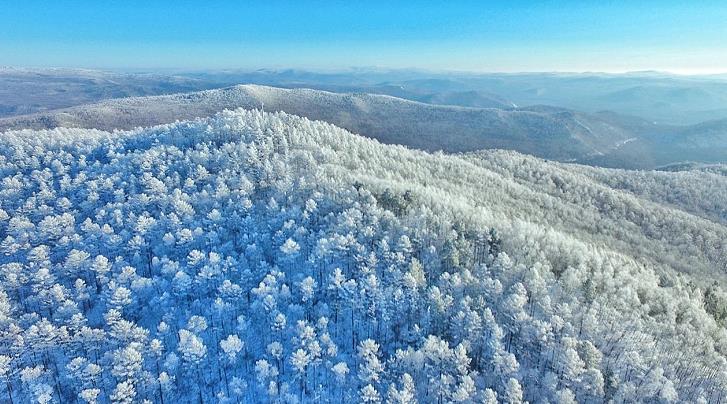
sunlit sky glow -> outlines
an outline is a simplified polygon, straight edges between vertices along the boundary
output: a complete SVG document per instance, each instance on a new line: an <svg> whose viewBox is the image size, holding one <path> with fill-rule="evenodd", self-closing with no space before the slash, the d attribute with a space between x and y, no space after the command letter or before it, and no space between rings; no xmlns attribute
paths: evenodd
<svg viewBox="0 0 727 404"><path fill-rule="evenodd" d="M0 11L0 65L108 68L177 68L181 69L282 68L340 69L353 66L511 72L516 71L597 71L610 72L656 70L687 74L727 72L727 2L694 1L560 1L538 2L511 1L494 2L478 1L426 2L422 1L208 1L12 1L4 2Z"/></svg>

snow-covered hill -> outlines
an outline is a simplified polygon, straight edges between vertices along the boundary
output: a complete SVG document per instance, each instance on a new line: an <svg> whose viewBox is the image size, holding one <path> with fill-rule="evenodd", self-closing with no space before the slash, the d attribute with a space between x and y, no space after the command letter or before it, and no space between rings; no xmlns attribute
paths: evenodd
<svg viewBox="0 0 727 404"><path fill-rule="evenodd" d="M385 145L327 124L282 113L236 110L208 118L122 132L64 128L7 132L0 135L0 228L5 236L0 243L0 375L6 382L3 401L88 401L241 402L245 401L364 402L488 402L721 401L727 389L727 294L710 280L725 278L727 228L722 217L724 193L704 195L689 190L725 185L720 174L696 176L688 172L644 174L648 180L633 184L628 173L548 162L512 152L447 155ZM664 183L678 191L678 195L663 195ZM344 96L351 105L362 98ZM193 98L178 107L195 106Z"/></svg>
<svg viewBox="0 0 727 404"><path fill-rule="evenodd" d="M611 114L586 114L546 106L515 109L473 108L425 104L388 96L359 93L347 94L305 89L289 89L252 85L241 85L229 88L163 96L125 98L38 114L0 119L0 130L28 128L77 127L105 129L128 129L208 116L226 108L264 109L270 111L283 111L313 119L322 120L385 143L398 144L429 151L466 152L483 149L509 149L554 160L582 162L602 166L630 168L652 168L686 160L713 162L727 161L727 157L720 146L727 145L727 132L712 124L708 134L698 127L679 128L658 126L639 119Z"/></svg>
<svg viewBox="0 0 727 404"><path fill-rule="evenodd" d="M304 89L289 89L252 85L241 85L225 89L178 95L119 99L35 116L10 118L0 122L0 128L45 128L58 126L109 129L127 129L211 115L225 108L244 107L286 112L328 122L386 143L401 144L429 151L442 150L453 152L468 151L486 148L508 148L549 158L571 160L602 154L632 134L591 116L582 116L557 109L545 111L527 111L467 108L425 104L388 96L365 94L343 94Z"/></svg>

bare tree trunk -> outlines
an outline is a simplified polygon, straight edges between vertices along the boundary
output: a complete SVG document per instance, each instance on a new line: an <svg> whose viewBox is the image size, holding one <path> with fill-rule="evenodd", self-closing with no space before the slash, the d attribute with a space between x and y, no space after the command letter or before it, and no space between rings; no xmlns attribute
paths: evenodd
<svg viewBox="0 0 727 404"><path fill-rule="evenodd" d="M10 402L12 404L14 403L12 393L12 389L9 379L7 382L6 380L6 385Z"/></svg>

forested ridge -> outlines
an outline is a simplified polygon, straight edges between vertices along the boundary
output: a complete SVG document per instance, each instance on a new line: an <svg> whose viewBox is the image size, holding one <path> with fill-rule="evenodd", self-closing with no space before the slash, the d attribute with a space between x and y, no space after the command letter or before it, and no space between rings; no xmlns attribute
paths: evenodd
<svg viewBox="0 0 727 404"><path fill-rule="evenodd" d="M498 108L479 108L429 104L374 93L376 88L361 92L341 93L302 88L284 88L259 85L243 84L225 88L165 95L116 98L99 102L11 117L0 118L0 131L15 129L48 129L58 127L92 128L105 130L130 129L210 116L222 110L240 108L279 111L326 122L387 144L405 145L410 148L433 152L440 150L450 153L460 153L491 149L504 149L564 162L577 162L596 166L638 169L651 169L664 166L679 166L687 162L720 163L725 161L723 151L727 146L727 121L713 121L698 125L682 126L661 125L644 119L607 112L592 114L547 105L505 106Z"/></svg>
<svg viewBox="0 0 727 404"><path fill-rule="evenodd" d="M658 184L703 178L682 173L651 174L655 186L632 186L625 171L622 179L604 178L607 172L551 163L510 152L455 156L384 145L324 123L281 113L235 110L208 118L122 132L64 128L5 132L0 139L0 380L0 402L205 402L507 402L721 402L727 390L727 294L711 279L724 279L726 257L724 211L688 193L663 197ZM721 184L725 178L710 174L705 181Z"/></svg>

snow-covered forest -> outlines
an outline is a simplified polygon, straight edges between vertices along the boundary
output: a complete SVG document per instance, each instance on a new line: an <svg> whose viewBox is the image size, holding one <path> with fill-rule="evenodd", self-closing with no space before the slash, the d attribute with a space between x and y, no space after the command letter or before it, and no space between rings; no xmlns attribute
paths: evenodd
<svg viewBox="0 0 727 404"><path fill-rule="evenodd" d="M648 173L641 174L552 163L510 152L457 155L433 154L378 143L324 123L281 113L235 110L209 118L123 132L63 128L5 132L0 139L0 401L11 403L263 402L476 403L721 402L727 398L727 293L711 281L725 279L727 244L724 174ZM668 192L689 183L692 191Z"/></svg>

